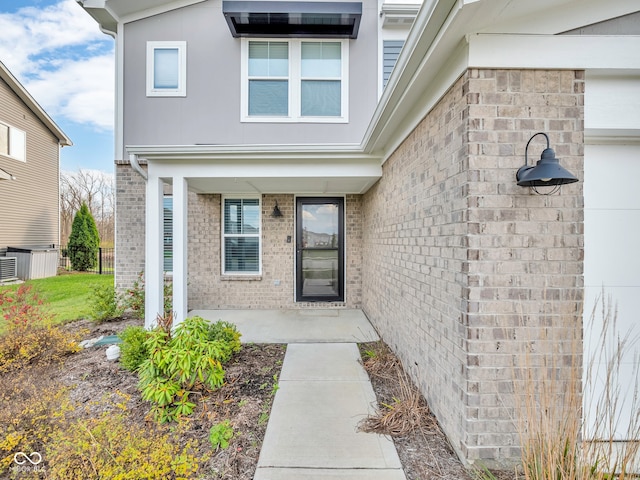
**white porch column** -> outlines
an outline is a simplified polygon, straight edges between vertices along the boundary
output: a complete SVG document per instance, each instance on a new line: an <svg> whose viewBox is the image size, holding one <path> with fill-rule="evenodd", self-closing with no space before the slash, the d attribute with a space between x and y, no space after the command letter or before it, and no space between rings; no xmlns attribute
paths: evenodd
<svg viewBox="0 0 640 480"><path fill-rule="evenodd" d="M163 314L163 192L163 183L160 178L153 176L149 173L146 190L146 226L145 243L146 247L145 254L145 328L150 329L157 325L156 319L158 314Z"/></svg>
<svg viewBox="0 0 640 480"><path fill-rule="evenodd" d="M188 257L187 251L188 239L188 188L186 179L181 176L173 176L173 298L174 326L183 321L187 317L188 309L188 293L187 289Z"/></svg>

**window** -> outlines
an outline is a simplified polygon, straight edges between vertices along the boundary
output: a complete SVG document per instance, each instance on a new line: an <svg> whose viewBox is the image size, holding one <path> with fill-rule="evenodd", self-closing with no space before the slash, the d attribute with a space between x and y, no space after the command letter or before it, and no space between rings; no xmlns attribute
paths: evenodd
<svg viewBox="0 0 640 480"><path fill-rule="evenodd" d="M186 42L182 41L151 41L147 43L147 96L186 96Z"/></svg>
<svg viewBox="0 0 640 480"><path fill-rule="evenodd" d="M343 40L319 41L309 41L296 39L272 41L243 39L243 68L242 121L297 122L348 122L347 101L348 83L347 79L348 53L348 42Z"/></svg>
<svg viewBox="0 0 640 480"><path fill-rule="evenodd" d="M164 260L163 265L163 271L168 272L173 272L173 206L172 197L167 195L163 199L163 256Z"/></svg>
<svg viewBox="0 0 640 480"><path fill-rule="evenodd" d="M261 225L260 200L256 198L224 198L223 203L223 274L261 274Z"/></svg>
<svg viewBox="0 0 640 480"><path fill-rule="evenodd" d="M4 155L21 161L26 161L26 133L23 131L5 124L0 123L0 155Z"/></svg>

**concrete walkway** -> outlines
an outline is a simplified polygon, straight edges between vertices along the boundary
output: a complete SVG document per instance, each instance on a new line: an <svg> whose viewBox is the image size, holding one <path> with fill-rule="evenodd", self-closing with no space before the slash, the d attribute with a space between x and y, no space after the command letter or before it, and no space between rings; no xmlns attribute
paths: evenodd
<svg viewBox="0 0 640 480"><path fill-rule="evenodd" d="M376 341L378 337L361 310L326 310L194 311L189 313L213 320L225 320L236 324L245 343L289 343L283 365L254 480L406 480L394 444L389 437L356 431L358 422L374 411L376 400L369 378L359 360L360 356L356 342Z"/></svg>

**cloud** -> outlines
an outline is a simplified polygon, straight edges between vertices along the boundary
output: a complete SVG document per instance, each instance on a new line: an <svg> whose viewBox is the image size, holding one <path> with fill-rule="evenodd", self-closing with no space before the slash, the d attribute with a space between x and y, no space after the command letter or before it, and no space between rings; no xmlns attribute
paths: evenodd
<svg viewBox="0 0 640 480"><path fill-rule="evenodd" d="M31 94L54 119L62 116L73 122L90 125L99 130L109 130L113 129L114 79L113 40L99 31L98 24L73 0L62 0L44 8L26 7L11 13L0 13L0 58Z"/></svg>

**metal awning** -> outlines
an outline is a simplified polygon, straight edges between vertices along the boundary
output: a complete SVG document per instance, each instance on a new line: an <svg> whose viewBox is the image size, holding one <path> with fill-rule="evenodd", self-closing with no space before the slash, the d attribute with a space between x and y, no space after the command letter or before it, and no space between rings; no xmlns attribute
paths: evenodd
<svg viewBox="0 0 640 480"><path fill-rule="evenodd" d="M234 37L276 37L357 38L362 12L362 2L296 2L274 1L226 1L223 2L223 13L231 32Z"/></svg>

